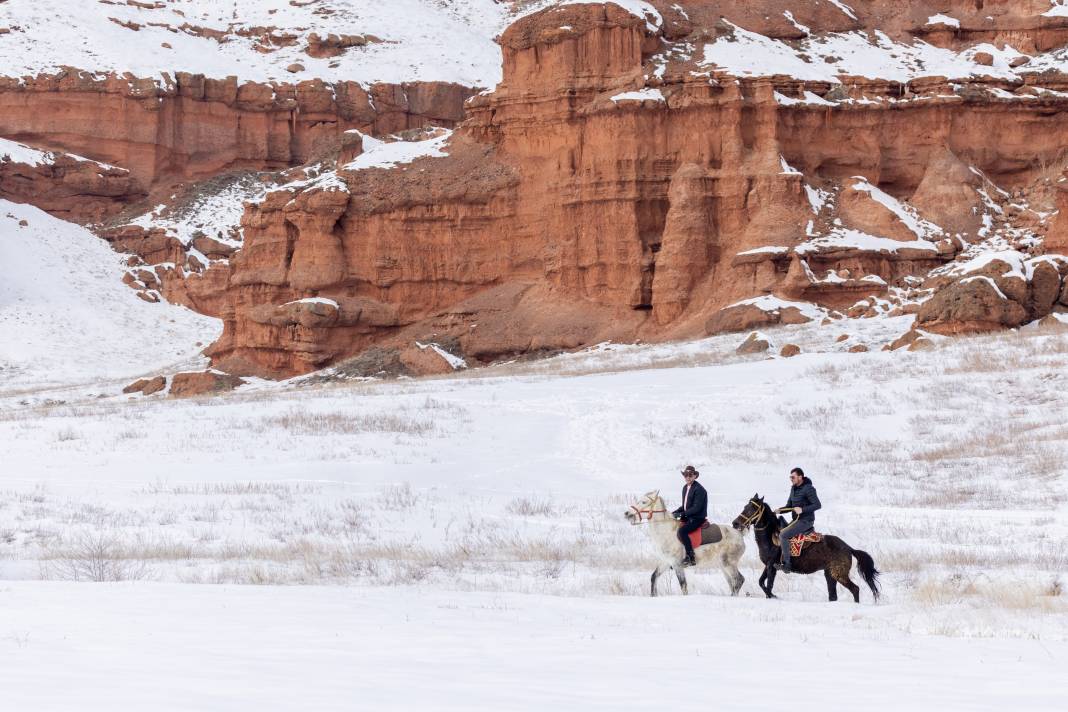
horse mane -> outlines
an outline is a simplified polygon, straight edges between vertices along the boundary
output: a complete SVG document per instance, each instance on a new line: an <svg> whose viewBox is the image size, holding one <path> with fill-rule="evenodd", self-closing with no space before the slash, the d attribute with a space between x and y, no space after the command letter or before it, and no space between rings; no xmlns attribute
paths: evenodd
<svg viewBox="0 0 1068 712"><path fill-rule="evenodd" d="M782 517L775 514L770 506L765 503L765 507L760 523L762 528L768 528L769 534L776 534L785 526L785 522Z"/></svg>

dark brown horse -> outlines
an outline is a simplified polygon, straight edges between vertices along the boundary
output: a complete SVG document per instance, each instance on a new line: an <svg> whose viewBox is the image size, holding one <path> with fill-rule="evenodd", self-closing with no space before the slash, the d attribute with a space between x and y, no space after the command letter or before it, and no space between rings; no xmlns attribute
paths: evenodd
<svg viewBox="0 0 1068 712"><path fill-rule="evenodd" d="M852 593L855 602L859 603L859 587L849 578L853 556L857 559L858 568L876 600L879 596L878 579L879 574L870 555L863 551L854 549L836 536L824 535L822 541L807 544L800 555L792 558L792 568L794 573L811 574L820 570L824 572L830 601L837 601L837 584L844 586ZM738 517L733 521L732 526L743 533L752 525L760 557L766 568L758 581L767 598L776 598L772 592L776 574L775 563L780 560L779 531L785 524L785 520L775 514L759 495L754 494Z"/></svg>

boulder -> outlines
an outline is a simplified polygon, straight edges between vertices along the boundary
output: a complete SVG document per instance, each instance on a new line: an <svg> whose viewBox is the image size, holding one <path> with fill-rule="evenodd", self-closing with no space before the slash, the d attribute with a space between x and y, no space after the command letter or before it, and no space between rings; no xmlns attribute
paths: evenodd
<svg viewBox="0 0 1068 712"><path fill-rule="evenodd" d="M1060 274L1056 266L1050 262L1046 260L1035 262L1031 281L1027 306L1029 315L1033 320L1049 315L1060 296L1062 288Z"/></svg>
<svg viewBox="0 0 1068 712"><path fill-rule="evenodd" d="M1068 330L1068 315L1060 315L1051 313L1029 325L1044 331L1052 331L1059 332Z"/></svg>
<svg viewBox="0 0 1068 712"><path fill-rule="evenodd" d="M192 239L192 246L210 259L227 259L238 249L201 233Z"/></svg>
<svg viewBox="0 0 1068 712"><path fill-rule="evenodd" d="M706 323L706 333L710 335L743 331L757 327L781 324L801 324L812 321L796 307L788 306L771 309L763 309L753 304L739 304L724 308L715 313Z"/></svg>
<svg viewBox="0 0 1068 712"><path fill-rule="evenodd" d="M172 378L170 396L176 398L206 395L214 395L230 391L246 382L240 377L213 371L205 372L186 372L175 374Z"/></svg>
<svg viewBox="0 0 1068 712"><path fill-rule="evenodd" d="M889 344L887 350L896 350L907 346L917 339L921 337L921 333L911 328L909 331L899 337Z"/></svg>
<svg viewBox="0 0 1068 712"><path fill-rule="evenodd" d="M736 354L759 354L766 353L770 347L770 343L765 336L757 332L752 332L736 349Z"/></svg>
<svg viewBox="0 0 1068 712"><path fill-rule="evenodd" d="M780 356L789 358L800 354L801 352L800 347L794 344L785 344L780 351Z"/></svg>
<svg viewBox="0 0 1068 712"><path fill-rule="evenodd" d="M972 276L951 284L936 292L934 296L922 305L916 317L916 324L927 330L943 334L977 333L1020 326L1028 320L1027 310L1018 302L1007 297L990 277Z"/></svg>
<svg viewBox="0 0 1068 712"><path fill-rule="evenodd" d="M416 376L449 374L455 371L454 367L439 351L429 344L416 343L399 351L399 357L401 362L411 374Z"/></svg>
<svg viewBox="0 0 1068 712"><path fill-rule="evenodd" d="M869 346L862 344L857 344L849 347L848 352L851 353L863 353L869 351Z"/></svg>
<svg viewBox="0 0 1068 712"><path fill-rule="evenodd" d="M163 376L157 376L149 379L140 379L125 387L122 392L125 394L140 393L147 396L162 391L166 386L166 378Z"/></svg>

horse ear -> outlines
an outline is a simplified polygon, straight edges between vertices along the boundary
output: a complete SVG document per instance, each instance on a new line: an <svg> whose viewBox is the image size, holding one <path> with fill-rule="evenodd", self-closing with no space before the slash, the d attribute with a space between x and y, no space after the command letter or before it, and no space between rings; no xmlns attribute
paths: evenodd
<svg viewBox="0 0 1068 712"><path fill-rule="evenodd" d="M658 488L654 493L654 498L658 498L660 494L660 490Z"/></svg>

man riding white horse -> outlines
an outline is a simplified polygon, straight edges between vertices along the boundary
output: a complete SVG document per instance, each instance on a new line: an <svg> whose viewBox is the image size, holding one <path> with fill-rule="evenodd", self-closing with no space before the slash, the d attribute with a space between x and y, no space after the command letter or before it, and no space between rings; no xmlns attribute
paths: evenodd
<svg viewBox="0 0 1068 712"><path fill-rule="evenodd" d="M708 501L706 489L696 481L700 473L691 465L687 465L682 474L686 482L682 492L682 506L673 511L672 515L681 522L677 532L677 537L684 547L685 553L682 563L683 567L696 565L695 552L689 534L700 529L707 517L707 507Z"/></svg>

